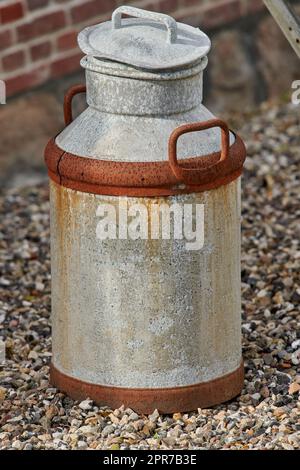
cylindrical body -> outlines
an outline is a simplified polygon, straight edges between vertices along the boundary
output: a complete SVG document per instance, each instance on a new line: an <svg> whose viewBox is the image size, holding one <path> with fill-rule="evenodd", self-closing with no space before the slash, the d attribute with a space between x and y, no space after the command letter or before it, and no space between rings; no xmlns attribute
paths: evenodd
<svg viewBox="0 0 300 470"><path fill-rule="evenodd" d="M117 407L123 403L138 411L150 412L157 408L162 412L186 411L215 404L230 399L240 392L243 382L240 323L240 176L245 154L242 142L219 121L210 121L214 117L202 104L202 74L207 62L206 56L181 70L151 72L122 64L86 57L81 61L86 70L88 108L47 145L46 157L51 183L52 328L53 340L52 382L75 398L89 396L99 403ZM115 227L106 227L108 235L103 237L103 216L112 213ZM138 231L132 216L137 214L137 206L140 218ZM188 222L194 236L193 243L187 235ZM203 125L182 126L182 124L210 122ZM159 231L153 236L154 220ZM176 151L183 161L178 164ZM169 210L169 219L162 218Z"/></svg>

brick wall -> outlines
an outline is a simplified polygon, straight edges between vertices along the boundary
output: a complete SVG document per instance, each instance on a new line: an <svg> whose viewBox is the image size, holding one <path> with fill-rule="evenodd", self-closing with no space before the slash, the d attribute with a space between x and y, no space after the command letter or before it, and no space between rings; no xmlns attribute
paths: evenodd
<svg viewBox="0 0 300 470"><path fill-rule="evenodd" d="M76 37L78 32L85 26L109 19L113 9L124 3L155 11L170 13L178 20L197 26L201 25L204 30L214 29L234 21L243 16L251 14L263 8L262 0L138 0L134 1L102 0L0 0L0 78L6 82L8 97L18 93L45 83L49 79L60 77L78 70L81 53L77 46Z"/></svg>

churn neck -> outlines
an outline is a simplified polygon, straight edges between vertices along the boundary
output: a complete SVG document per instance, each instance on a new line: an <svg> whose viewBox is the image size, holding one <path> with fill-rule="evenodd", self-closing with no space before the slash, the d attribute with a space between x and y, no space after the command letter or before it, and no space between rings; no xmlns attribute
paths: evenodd
<svg viewBox="0 0 300 470"><path fill-rule="evenodd" d="M203 71L207 64L207 57L203 58L196 64L191 67L173 71L154 71L143 70L124 64L101 60L85 56L81 61L81 65L86 69L87 104L102 112L126 115L160 116L184 113L194 109L202 103L203 95Z"/></svg>

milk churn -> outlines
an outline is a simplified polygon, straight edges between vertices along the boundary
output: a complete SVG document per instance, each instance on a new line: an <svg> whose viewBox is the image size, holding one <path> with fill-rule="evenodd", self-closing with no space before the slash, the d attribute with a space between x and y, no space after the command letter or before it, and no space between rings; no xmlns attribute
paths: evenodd
<svg viewBox="0 0 300 470"><path fill-rule="evenodd" d="M162 413L191 410L224 402L239 394L243 385L240 322L241 309L240 288L240 178L245 157L245 147L240 138L202 104L202 81L210 45L208 37L198 29L177 22L169 16L124 6L115 10L110 21L84 29L78 36L79 45L85 55L81 62L86 74L86 85L78 85L67 91L64 106L66 128L46 146L45 157L50 179L52 287L53 357L51 368L51 383L75 399L92 398L96 403L117 407L123 404L137 411L147 413L157 408ZM72 119L72 98L79 93L86 93L87 108L76 119Z"/></svg>

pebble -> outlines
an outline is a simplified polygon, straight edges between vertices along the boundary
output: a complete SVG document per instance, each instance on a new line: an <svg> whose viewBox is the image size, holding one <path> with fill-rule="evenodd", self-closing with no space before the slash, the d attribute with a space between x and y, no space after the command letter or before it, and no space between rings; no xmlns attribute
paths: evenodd
<svg viewBox="0 0 300 470"><path fill-rule="evenodd" d="M139 415L136 413L134 412L130 414L129 417L129 421L135 421L139 419Z"/></svg>
<svg viewBox="0 0 300 470"><path fill-rule="evenodd" d="M292 354L291 358L291 362L295 365L299 365L300 363L300 349L298 350Z"/></svg>
<svg viewBox="0 0 300 470"><path fill-rule="evenodd" d="M158 410L156 408L153 413L148 416L149 420L152 422L156 422L158 419L160 415L159 414Z"/></svg>
<svg viewBox="0 0 300 470"><path fill-rule="evenodd" d="M79 408L86 411L89 410L91 410L93 407L93 401L89 400L85 400L83 401L79 404Z"/></svg>
<svg viewBox="0 0 300 470"><path fill-rule="evenodd" d="M106 437L114 432L115 428L113 425L109 425L105 426L101 433L103 437Z"/></svg>
<svg viewBox="0 0 300 470"><path fill-rule="evenodd" d="M288 393L291 395L292 395L299 392L300 390L300 384L298 383L293 383L291 384L290 384Z"/></svg>
<svg viewBox="0 0 300 470"><path fill-rule="evenodd" d="M77 446L79 450L84 450L88 448L88 444L85 441L81 440L79 442L78 440Z"/></svg>
<svg viewBox="0 0 300 470"><path fill-rule="evenodd" d="M271 365L273 361L273 356L270 354L265 354L263 357L264 361L266 365Z"/></svg>
<svg viewBox="0 0 300 470"><path fill-rule="evenodd" d="M251 394L252 403L256 406L259 402L261 400L261 396L260 393L256 393L252 395Z"/></svg>

